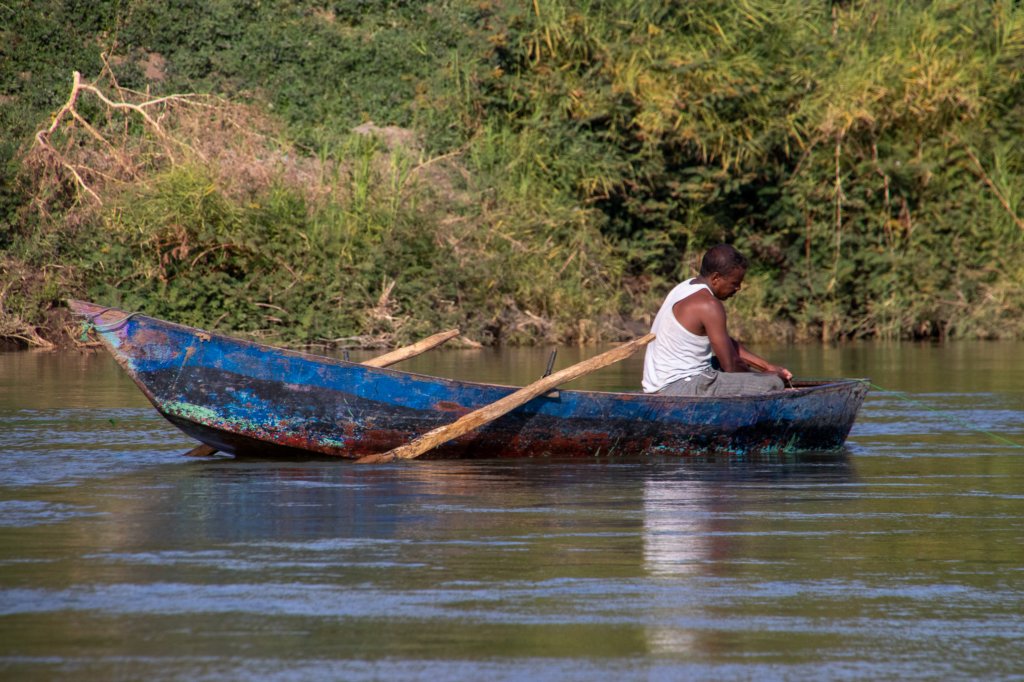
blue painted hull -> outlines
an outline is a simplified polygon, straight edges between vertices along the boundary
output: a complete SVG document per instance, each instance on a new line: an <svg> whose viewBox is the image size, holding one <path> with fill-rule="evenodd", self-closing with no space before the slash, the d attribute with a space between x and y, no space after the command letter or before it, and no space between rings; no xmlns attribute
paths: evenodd
<svg viewBox="0 0 1024 682"><path fill-rule="evenodd" d="M71 310L91 321L102 342L164 417L191 436L223 452L243 456L298 456L323 455L353 458L386 451L513 392L517 388L444 379L388 369L369 368L355 363L266 346L85 302L70 301ZM451 458L524 457L686 456L725 453L752 455L841 448L868 389L864 380L839 380L809 384L774 394L726 398L683 398L633 393L562 391L535 399L477 431L438 447L430 456Z"/></svg>

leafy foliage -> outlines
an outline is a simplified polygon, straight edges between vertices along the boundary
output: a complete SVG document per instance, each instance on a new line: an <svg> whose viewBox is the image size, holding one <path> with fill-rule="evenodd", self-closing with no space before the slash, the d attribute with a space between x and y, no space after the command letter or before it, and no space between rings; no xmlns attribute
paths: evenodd
<svg viewBox="0 0 1024 682"><path fill-rule="evenodd" d="M2 279L23 329L35 306L45 308L60 288L175 318L300 343L370 344L397 342L457 323L480 342L587 341L630 334L628 320L648 317L672 281L690 274L698 254L717 241L735 242L756 263L733 316L744 332L826 340L851 337L1014 336L1024 335L1024 150L1024 9L1010 0L981 3L807 3L791 0L719 2L427 0L169 2L165 0L27 3L7 3L0 57L0 247L7 251ZM115 147L139 168L132 180L102 184L103 207L90 206L58 167L42 171L16 152L62 103L71 66L94 78L104 74L118 87L160 94L191 91L224 95L223 106L254 105L229 125L177 125L178 140L204 154L154 156L123 136ZM147 127L83 101L81 113L101 131L118 129L144 139ZM403 140L352 134L367 121L404 128ZM231 141L230 125L257 128L275 144ZM90 143L81 127L68 129L64 153L81 155ZM60 266L32 287L24 274L43 265ZM281 123L267 128L260 109Z"/></svg>

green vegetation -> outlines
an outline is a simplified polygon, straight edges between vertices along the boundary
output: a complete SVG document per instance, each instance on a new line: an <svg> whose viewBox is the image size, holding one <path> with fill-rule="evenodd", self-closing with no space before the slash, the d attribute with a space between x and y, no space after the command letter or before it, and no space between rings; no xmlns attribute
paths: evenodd
<svg viewBox="0 0 1024 682"><path fill-rule="evenodd" d="M422 0L169 2L165 0L109 0L93 3L18 0L0 6L0 336L42 344L61 335L60 298L84 297L205 327L230 330L289 344L368 345L400 343L454 325L479 343L584 342L628 336L644 326L672 282L691 273L698 254L717 241L732 241L754 261L744 294L734 299L734 325L742 335L797 338L1024 337L1024 9L1016 2L739 2ZM72 102L72 71L84 74Z"/></svg>

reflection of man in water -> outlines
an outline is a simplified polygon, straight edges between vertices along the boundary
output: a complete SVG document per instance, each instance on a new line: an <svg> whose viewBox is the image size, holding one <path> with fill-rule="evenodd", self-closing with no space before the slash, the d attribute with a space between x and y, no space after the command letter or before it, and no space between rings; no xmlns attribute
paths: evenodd
<svg viewBox="0 0 1024 682"><path fill-rule="evenodd" d="M720 244L709 250L703 257L699 276L681 283L670 292L657 315L651 329L657 338L646 347L643 381L643 390L648 393L683 396L748 395L781 390L792 375L786 368L772 364L751 352L728 335L725 310L722 303L740 290L748 265L746 258L730 245ZM753 367L764 372L754 372Z"/></svg>
<svg viewBox="0 0 1024 682"><path fill-rule="evenodd" d="M713 559L712 536L709 519L712 513L708 506L708 497L712 492L704 482L697 480L668 480L652 477L644 481L643 496L644 526L643 534L644 546L644 563L649 573L662 575L679 574L696 574L705 570L703 564Z"/></svg>
<svg viewBox="0 0 1024 682"><path fill-rule="evenodd" d="M645 628L648 649L653 654L706 654L709 644L708 632L701 627L686 624L686 616L702 616L708 605L684 590L694 589L687 576L715 575L717 562L730 561L731 537L718 535L713 524L719 510L715 509L716 491L702 480L676 480L672 477L652 476L645 478L643 492L643 558L647 574L654 578L671 579L673 594L688 593L695 602L682 605L678 602L663 605L660 618Z"/></svg>

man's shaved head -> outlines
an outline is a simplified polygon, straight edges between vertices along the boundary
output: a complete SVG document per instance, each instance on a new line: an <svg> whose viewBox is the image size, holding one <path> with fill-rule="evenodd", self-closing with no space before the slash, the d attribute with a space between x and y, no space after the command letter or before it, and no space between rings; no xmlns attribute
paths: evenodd
<svg viewBox="0 0 1024 682"><path fill-rule="evenodd" d="M707 251L702 260L700 271L700 276L709 277L715 273L725 277L737 269L747 270L748 260L733 247L727 244L718 244Z"/></svg>

